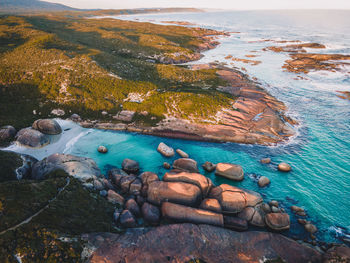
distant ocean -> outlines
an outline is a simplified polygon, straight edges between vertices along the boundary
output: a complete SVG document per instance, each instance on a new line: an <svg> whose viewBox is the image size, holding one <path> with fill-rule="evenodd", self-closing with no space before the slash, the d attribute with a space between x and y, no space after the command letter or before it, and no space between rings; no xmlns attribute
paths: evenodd
<svg viewBox="0 0 350 263"><path fill-rule="evenodd" d="M232 11L224 12L154 14L120 16L115 18L121 19L145 21L156 23L163 21L187 21L202 27L233 32L230 36L218 40L222 43L217 48L206 52L201 60L193 63L226 62L229 66L244 67L249 75L256 78L271 94L286 104L289 109L289 115L298 120L300 124L297 130L297 136L285 145L267 147L228 143L220 144L175 140L128 133L83 129L77 126L70 132L71 139L58 149L62 152L91 157L96 160L101 169L106 169L112 165L119 166L124 158L131 158L139 161L143 170L157 172L161 177L165 171L162 166L164 161L173 161L162 157L155 149L161 140L176 148L180 148L187 152L200 164L206 161L217 162L230 162L242 165L247 176L243 182L236 183L222 178L217 178L212 174L206 174L216 183L228 183L260 192L266 201L277 199L292 217L292 225L288 235L303 237L303 228L296 221L290 210L290 206L294 204L305 208L308 215L307 219L315 223L319 230L316 236L322 240L341 242L345 238L350 238L350 101L338 98L336 91L350 91L350 67L344 67L341 72L314 72L302 76L307 79L296 79L296 74L282 71L281 67L289 55L261 50L265 47L277 44L270 42L262 42L263 39L315 42L326 45L326 49L314 50L319 53L333 53L350 54L350 11ZM224 59L228 54L241 59L250 54L258 55L255 59L263 62L255 66L238 62L234 62ZM275 170L275 166L280 161L289 162L294 170L286 175ZM255 179L262 175L269 177L272 185L259 190ZM95 150L100 143L106 145L110 150L108 155L101 155ZM258 160L265 157L271 157L274 165L261 165ZM52 150L31 153L41 158L56 150L54 145ZM72 126L72 123L60 122L65 126Z"/></svg>

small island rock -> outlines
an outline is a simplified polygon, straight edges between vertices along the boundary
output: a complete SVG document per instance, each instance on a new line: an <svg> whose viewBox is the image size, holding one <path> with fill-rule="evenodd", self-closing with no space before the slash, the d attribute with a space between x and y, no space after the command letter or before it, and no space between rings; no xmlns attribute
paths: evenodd
<svg viewBox="0 0 350 263"><path fill-rule="evenodd" d="M174 149L165 144L166 143L161 142L158 146L157 151L161 153L163 156L167 157L171 157L175 155Z"/></svg>
<svg viewBox="0 0 350 263"><path fill-rule="evenodd" d="M107 153L108 151L108 149L104 146L99 146L97 150L99 151L97 152L103 153Z"/></svg>
<svg viewBox="0 0 350 263"><path fill-rule="evenodd" d="M130 159L124 159L122 163L122 169L126 172L130 174L130 173L134 173L136 174L139 170L140 169L139 164L138 162Z"/></svg>
<svg viewBox="0 0 350 263"><path fill-rule="evenodd" d="M202 166L204 170L208 171L206 172L211 172L215 170L216 166L216 165L210 162L206 161Z"/></svg>
<svg viewBox="0 0 350 263"><path fill-rule="evenodd" d="M278 170L283 172L287 172L291 171L291 166L288 164L283 162L278 165Z"/></svg>
<svg viewBox="0 0 350 263"><path fill-rule="evenodd" d="M265 176L261 176L258 181L259 188L260 187L264 187L268 185L269 183L270 185L270 180L266 177Z"/></svg>
<svg viewBox="0 0 350 263"><path fill-rule="evenodd" d="M216 175L217 175L236 181L242 181L244 178L244 173L242 167L239 165L227 163L218 163L216 166L215 176Z"/></svg>
<svg viewBox="0 0 350 263"><path fill-rule="evenodd" d="M189 155L185 152L180 149L177 149L176 152L177 153L183 158L189 158Z"/></svg>

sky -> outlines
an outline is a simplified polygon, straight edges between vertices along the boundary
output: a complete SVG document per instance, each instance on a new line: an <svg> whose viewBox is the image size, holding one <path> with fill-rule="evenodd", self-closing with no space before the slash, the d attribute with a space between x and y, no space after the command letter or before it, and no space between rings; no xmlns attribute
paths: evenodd
<svg viewBox="0 0 350 263"><path fill-rule="evenodd" d="M163 7L189 7L204 8L227 9L244 9L242 10L251 9L350 9L350 0L122 0L75 0L46 0L44 1L64 4L75 8L96 9L113 9L136 8Z"/></svg>

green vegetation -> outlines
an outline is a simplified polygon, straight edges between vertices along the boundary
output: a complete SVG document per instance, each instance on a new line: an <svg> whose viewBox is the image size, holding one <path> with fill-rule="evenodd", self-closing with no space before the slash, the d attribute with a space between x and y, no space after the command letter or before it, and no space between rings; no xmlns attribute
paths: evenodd
<svg viewBox="0 0 350 263"><path fill-rule="evenodd" d="M167 114L174 114L179 117L200 121L200 118L212 118L218 110L229 105L233 99L229 95L217 91L216 87L227 84L217 76L215 69L192 70L186 67L166 64L198 59L201 46L207 42L210 35L221 34L218 32L204 29L173 26L167 26L110 19L83 19L84 12L72 13L63 12L49 15L15 16L0 16L0 125L10 124L20 128L30 125L36 118L49 116L53 108L65 109L66 117L75 112L84 118L116 121L111 117L123 109L130 109L138 112L135 116L136 121L149 125L153 125ZM131 92L145 99L141 102L130 102L129 96ZM104 109L111 115L101 116ZM142 110L149 113L146 117L142 117Z"/></svg>
<svg viewBox="0 0 350 263"><path fill-rule="evenodd" d="M23 162L20 156L17 154L9 152L0 151L0 184L1 182L17 180L17 176L15 170L19 167L21 167Z"/></svg>
<svg viewBox="0 0 350 263"><path fill-rule="evenodd" d="M114 206L98 194L83 187L79 181L71 177L67 186L68 175L62 171L54 171L46 180L40 181L25 180L14 182L0 182L0 262L15 262L14 254L22 257L22 262L80 262L83 243L78 235L91 232L119 232L113 225L113 216ZM29 222L22 225L16 229L1 233L3 231L15 226L41 210L44 209ZM63 191L58 193L65 186Z"/></svg>

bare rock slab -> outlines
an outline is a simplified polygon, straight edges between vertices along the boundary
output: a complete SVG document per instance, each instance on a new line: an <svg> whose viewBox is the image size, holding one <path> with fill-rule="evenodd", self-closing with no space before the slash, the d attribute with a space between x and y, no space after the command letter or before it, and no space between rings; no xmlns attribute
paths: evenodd
<svg viewBox="0 0 350 263"><path fill-rule="evenodd" d="M158 146L157 151L161 153L163 156L167 157L171 157L175 155L174 149L165 144L166 143L161 142Z"/></svg>
<svg viewBox="0 0 350 263"><path fill-rule="evenodd" d="M297 262L306 262L315 263L322 262L322 255L315 249L299 244L295 241L279 234L259 231L238 232L219 227L207 225L186 224L175 224L143 229L128 229L124 234L101 233L88 234L87 238L90 246L96 247L90 258L90 263L97 263L102 262L106 263L125 262L141 263L162 262L188 262L194 259L197 259L207 263L228 262L247 263L249 262L276 261L292 263Z"/></svg>
<svg viewBox="0 0 350 263"><path fill-rule="evenodd" d="M223 215L216 213L210 211L194 208L176 204L167 202L164 202L161 209L163 217L171 220L177 222L183 222L199 224L206 224L220 226L224 226Z"/></svg>

